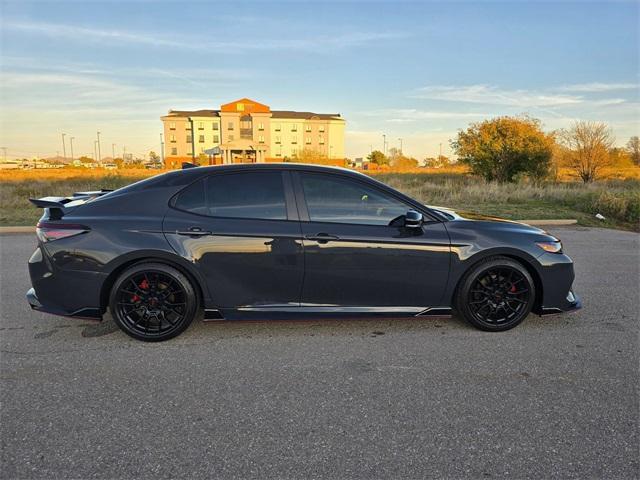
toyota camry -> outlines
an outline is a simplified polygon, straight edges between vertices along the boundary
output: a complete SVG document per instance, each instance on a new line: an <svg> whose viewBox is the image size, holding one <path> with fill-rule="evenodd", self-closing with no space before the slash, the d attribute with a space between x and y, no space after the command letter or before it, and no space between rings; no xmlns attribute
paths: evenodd
<svg viewBox="0 0 640 480"><path fill-rule="evenodd" d="M532 312L542 315L579 309L581 303L572 290L574 275L572 260L564 254L560 240L540 229L520 223L459 213L444 208L427 206L363 174L344 169L309 165L267 163L189 168L162 174L113 191L78 192L69 196L30 199L45 211L37 226L38 246L28 262L32 285L26 298L33 309L53 314L101 320L108 309L117 324L126 334L143 341L162 341L182 333L197 316L209 320L346 316L449 316L453 311L479 329L497 332L515 327Z"/></svg>

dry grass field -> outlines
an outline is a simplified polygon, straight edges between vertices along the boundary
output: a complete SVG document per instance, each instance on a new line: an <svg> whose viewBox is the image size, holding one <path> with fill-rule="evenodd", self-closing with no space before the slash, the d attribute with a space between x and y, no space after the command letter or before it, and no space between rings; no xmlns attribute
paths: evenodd
<svg viewBox="0 0 640 480"><path fill-rule="evenodd" d="M559 173L560 180L537 185L525 181L513 184L502 184L487 182L469 174L460 167L451 169L418 169L408 172L366 172L419 200L431 205L438 205L511 219L576 218L582 225L596 225L634 230L639 230L640 214L640 168L612 169L603 171L602 179L589 185L584 185L571 177L568 170L562 169ZM158 170L135 169L112 171L97 169L61 169L51 170L0 171L0 225L35 225L42 211L34 207L28 202L28 198L56 195L68 195L76 191L105 188L114 189L163 172ZM595 213L600 213L607 218L603 221L595 219Z"/></svg>

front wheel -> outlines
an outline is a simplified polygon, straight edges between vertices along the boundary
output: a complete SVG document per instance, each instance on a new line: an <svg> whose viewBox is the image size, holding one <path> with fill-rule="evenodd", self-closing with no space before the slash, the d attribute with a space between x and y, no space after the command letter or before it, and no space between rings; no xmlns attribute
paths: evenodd
<svg viewBox="0 0 640 480"><path fill-rule="evenodd" d="M158 263L145 263L134 265L123 272L113 285L110 297L110 309L116 323L124 332L134 338L144 341L161 341L170 339L182 333L194 319L198 310L198 298L194 289L190 282L181 272L170 266Z"/></svg>
<svg viewBox="0 0 640 480"><path fill-rule="evenodd" d="M456 294L455 302L457 311L470 323L481 330L490 331L504 331L515 327L525 319L532 309L535 299L535 286L532 278L528 271L519 263L507 257L492 257L481 262L472 268L462 279Z"/></svg>

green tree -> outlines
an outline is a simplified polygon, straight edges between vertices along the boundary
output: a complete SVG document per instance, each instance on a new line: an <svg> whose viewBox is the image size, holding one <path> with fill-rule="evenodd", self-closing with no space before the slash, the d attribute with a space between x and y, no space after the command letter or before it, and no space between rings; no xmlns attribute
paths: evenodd
<svg viewBox="0 0 640 480"><path fill-rule="evenodd" d="M554 139L553 135L542 132L540 121L526 116L518 117L512 117L504 116L472 124L467 130L458 132L457 139L451 142L452 147L458 156L458 161L463 164L468 165L473 173L480 175L489 181L508 182L514 181L518 175L525 174L537 180L547 175L550 165L553 152Z"/></svg>
<svg viewBox="0 0 640 480"><path fill-rule="evenodd" d="M370 161L368 162L374 163L378 165L388 165L390 161L388 157L384 155L384 153L380 151L376 150L370 153L366 158Z"/></svg>

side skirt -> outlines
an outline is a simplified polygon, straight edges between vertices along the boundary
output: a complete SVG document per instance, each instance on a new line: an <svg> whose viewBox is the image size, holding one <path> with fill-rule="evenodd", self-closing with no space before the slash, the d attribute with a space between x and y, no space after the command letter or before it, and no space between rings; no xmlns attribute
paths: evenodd
<svg viewBox="0 0 640 480"><path fill-rule="evenodd" d="M317 306L266 305L264 306L246 306L235 309L227 309L215 310L221 317L215 319L235 320L250 319L291 319L318 318L391 317L444 317L451 316L451 307L409 307L403 306L391 307L387 306L381 307L371 307L349 306L345 307L333 306ZM214 310L207 309L205 313L205 320L209 321L208 314Z"/></svg>

